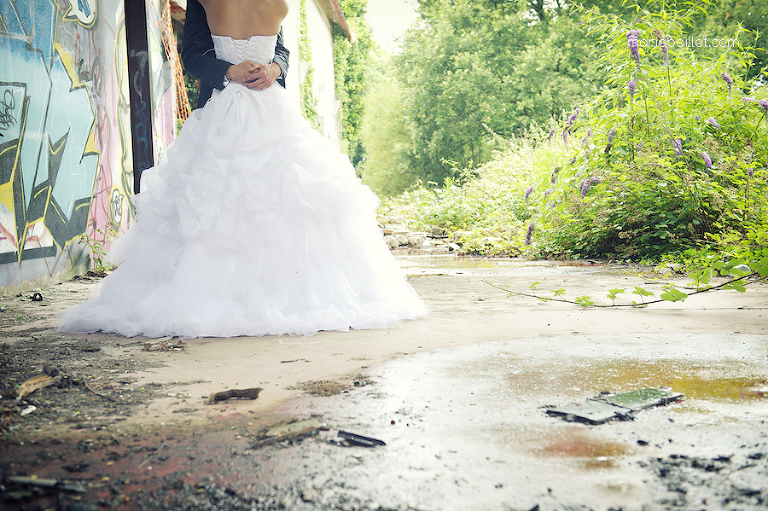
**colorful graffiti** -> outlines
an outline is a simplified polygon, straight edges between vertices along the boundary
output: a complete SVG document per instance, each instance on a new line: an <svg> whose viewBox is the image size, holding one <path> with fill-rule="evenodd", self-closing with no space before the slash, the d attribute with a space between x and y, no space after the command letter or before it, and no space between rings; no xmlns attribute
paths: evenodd
<svg viewBox="0 0 768 511"><path fill-rule="evenodd" d="M0 264L54 255L85 230L99 158L93 139L94 114L91 104L88 82L81 81L71 57L54 40L58 6L52 1L0 0L0 15L6 32L0 38L0 94L4 99L3 106L4 120L0 128L1 149L0 182L2 188Z"/></svg>
<svg viewBox="0 0 768 511"><path fill-rule="evenodd" d="M123 0L0 0L0 287L60 271L81 256L86 246L76 242L84 233L96 238L108 223L123 232L131 224L134 213L130 198L133 192L127 63ZM173 111L173 98L169 93L165 57L161 49L149 52L153 67L152 116L165 119ZM173 139L173 122L167 122L149 138L160 148ZM147 0L151 19L160 17L158 0ZM150 40L159 38L160 28L154 24L149 29Z"/></svg>
<svg viewBox="0 0 768 511"><path fill-rule="evenodd" d="M64 19L72 19L78 21L84 28L91 28L95 25L97 18L97 8L98 6L96 0L68 0L69 6L64 16Z"/></svg>

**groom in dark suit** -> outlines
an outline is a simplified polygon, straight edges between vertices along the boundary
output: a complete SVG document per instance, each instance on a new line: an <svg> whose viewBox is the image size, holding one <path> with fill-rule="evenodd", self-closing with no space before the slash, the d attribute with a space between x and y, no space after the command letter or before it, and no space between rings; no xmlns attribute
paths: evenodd
<svg viewBox="0 0 768 511"><path fill-rule="evenodd" d="M278 36L275 51L274 62L268 66L246 62L236 65L216 58L213 44L204 9L198 0L188 0L187 5L185 26L182 41L182 60L186 71L200 80L200 91L197 108L203 107L210 97L214 88L222 90L229 81L236 81L252 89L265 89L276 81L285 88L285 78L288 68L289 51L283 46L282 28Z"/></svg>

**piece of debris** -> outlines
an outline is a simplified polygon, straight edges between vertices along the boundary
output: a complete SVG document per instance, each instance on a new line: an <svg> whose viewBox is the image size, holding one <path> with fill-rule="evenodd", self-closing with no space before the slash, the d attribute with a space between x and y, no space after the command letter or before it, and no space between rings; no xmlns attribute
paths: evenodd
<svg viewBox="0 0 768 511"><path fill-rule="evenodd" d="M564 420L574 422L583 422L595 425L601 424L616 419L628 420L632 418L632 410L618 406L594 400L590 400L582 404L569 404L564 406L552 408L546 410L547 414L555 416L561 416Z"/></svg>
<svg viewBox="0 0 768 511"><path fill-rule="evenodd" d="M21 417L22 416L25 416L31 413L37 409L37 407L32 405L30 405L20 412Z"/></svg>
<svg viewBox="0 0 768 511"><path fill-rule="evenodd" d="M314 395L326 397L333 395L339 394L349 386L345 383L328 380L320 380L316 381L301 382L287 388L290 390L301 390Z"/></svg>
<svg viewBox="0 0 768 511"><path fill-rule="evenodd" d="M71 385L71 384L80 385L92 393L102 398L113 402L117 402L117 400L98 392L88 385L86 381L82 379L72 377L65 369L57 367L50 363L44 365L43 370L45 374L36 376L23 382L16 391L16 400L19 401L28 395L39 389L45 388L55 384L61 386L66 384Z"/></svg>
<svg viewBox="0 0 768 511"><path fill-rule="evenodd" d="M380 440L340 430L339 431L337 436L343 440L337 444L347 446L375 447L378 446L386 446L385 442Z"/></svg>
<svg viewBox="0 0 768 511"><path fill-rule="evenodd" d="M16 391L16 397L17 401L32 393L37 390L59 383L62 379L61 376L57 376L53 377L43 374L34 377L23 382Z"/></svg>
<svg viewBox="0 0 768 511"><path fill-rule="evenodd" d="M319 419L313 418L312 419L302 420L298 420L277 426L270 429L264 436L269 437L275 437L289 435L293 434L293 435L305 433L310 430L317 429L327 428L327 424Z"/></svg>
<svg viewBox="0 0 768 511"><path fill-rule="evenodd" d="M328 428L326 423L318 419L309 419L290 422L274 427L268 431L257 441L252 444L252 448L259 448L270 444L291 441L301 440L309 436L315 435L321 430L327 430Z"/></svg>
<svg viewBox="0 0 768 511"><path fill-rule="evenodd" d="M143 350L152 352L159 351L180 351L186 349L187 345L185 341L174 336L170 336L158 339L155 343L145 342Z"/></svg>
<svg viewBox="0 0 768 511"><path fill-rule="evenodd" d="M55 377L59 375L60 371L57 366L54 365L50 363L48 363L43 365L43 370L45 374L51 377Z"/></svg>
<svg viewBox="0 0 768 511"><path fill-rule="evenodd" d="M61 466L63 469L69 472L84 472L88 471L91 467L89 463L85 462L78 462L80 463L75 463Z"/></svg>
<svg viewBox="0 0 768 511"><path fill-rule="evenodd" d="M665 388L656 389L649 388L618 394L603 394L597 398L591 399L582 404L569 404L564 406L547 408L546 414L560 417L567 421L588 423L594 425L603 424L612 420L632 420L634 412L656 406L662 406L674 401L681 399L684 395Z"/></svg>
<svg viewBox="0 0 768 511"><path fill-rule="evenodd" d="M249 388L247 389L232 389L225 391L210 394L207 403L214 403L234 398L243 399L256 399L263 388Z"/></svg>
<svg viewBox="0 0 768 511"><path fill-rule="evenodd" d="M681 393L675 393L671 389L663 388L658 389L652 388L648 388L624 393L603 395L599 399L608 403L638 411L657 406L662 406L680 399L685 396Z"/></svg>
<svg viewBox="0 0 768 511"><path fill-rule="evenodd" d="M30 297L32 301L39 302L43 301L43 297L41 293L40 292L36 292Z"/></svg>
<svg viewBox="0 0 768 511"><path fill-rule="evenodd" d="M46 479L23 476L9 476L7 481L24 486L32 486L48 488L52 488L80 493L85 493L86 491L80 483L69 481L62 481L55 479Z"/></svg>

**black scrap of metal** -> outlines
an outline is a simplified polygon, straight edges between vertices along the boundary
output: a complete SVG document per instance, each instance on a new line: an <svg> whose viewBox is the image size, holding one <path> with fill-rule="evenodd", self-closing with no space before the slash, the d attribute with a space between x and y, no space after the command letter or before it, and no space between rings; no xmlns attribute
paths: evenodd
<svg viewBox="0 0 768 511"><path fill-rule="evenodd" d="M386 443L380 440L340 430L338 432L338 436L351 445L366 447L386 446Z"/></svg>
<svg viewBox="0 0 768 511"><path fill-rule="evenodd" d="M656 389L648 388L629 392L616 394L604 394L599 397L580 404L569 404L557 407L547 407L546 411L548 415L559 417L567 421L576 422L581 422L593 425L599 425L614 420L634 420L634 413L651 407L660 406L682 399L684 395L665 388Z"/></svg>

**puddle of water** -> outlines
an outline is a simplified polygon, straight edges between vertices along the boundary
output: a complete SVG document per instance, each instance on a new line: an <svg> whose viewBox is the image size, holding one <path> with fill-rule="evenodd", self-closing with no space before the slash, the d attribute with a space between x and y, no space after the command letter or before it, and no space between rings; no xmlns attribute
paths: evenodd
<svg viewBox="0 0 768 511"><path fill-rule="evenodd" d="M395 255L403 271L410 275L423 275L444 274L461 275L486 274L490 272L507 274L526 275L540 275L553 272L562 273L577 273L592 272L605 269L607 263L592 264L582 261L531 261L522 259L504 258L487 258L467 256L445 255L407 255Z"/></svg>
<svg viewBox="0 0 768 511"><path fill-rule="evenodd" d="M563 508L574 503L599 509L618 508L635 509L664 497L665 482L649 482L649 473L639 461L668 455L711 456L713 452L730 454L749 444L762 449L757 426L766 416L765 404L742 393L759 381L762 368L752 354L765 356L761 338L749 337L667 335L608 335L522 339L445 349L411 355L376 367L370 373L375 386L340 397L308 402L303 412L321 413L339 428L387 441L387 448L365 453L365 460L351 467L337 458L348 454L332 451L325 454L344 476L359 482L366 493L384 496L395 492L428 509L530 509L557 493ZM582 402L604 391L619 392L666 385L690 397L689 403L712 408L707 414L672 415L678 404L638 412L634 421L614 422L599 426L580 425L547 416L543 406Z"/></svg>
<svg viewBox="0 0 768 511"><path fill-rule="evenodd" d="M596 461L602 458L621 456L633 453L631 448L623 443L593 434L588 430L573 426L558 429L558 431L550 433L542 439L543 446L533 451L540 455L550 456L590 458Z"/></svg>
<svg viewBox="0 0 768 511"><path fill-rule="evenodd" d="M527 454L539 459L565 463L577 469L613 469L618 467L621 460L636 453L632 445L626 443L605 435L605 430L594 430L582 425L551 421L546 427L539 428L537 433L528 433L517 431L496 431L498 435L504 440L500 442L507 449L516 450L510 444L516 444L522 447Z"/></svg>
<svg viewBox="0 0 768 511"><path fill-rule="evenodd" d="M608 390L612 392L622 392L645 388L669 387L691 399L714 400L745 400L764 399L764 394L752 390L766 383L766 379L762 377L738 375L740 369L731 365L715 366L704 364L670 360L648 362L631 360L615 362L609 365L597 365L573 375L573 383L583 388L594 387L595 382L599 383L601 390Z"/></svg>
<svg viewBox="0 0 768 511"><path fill-rule="evenodd" d="M481 366L481 372L492 371L515 392L539 392L542 387L566 396L583 396L585 391L594 396L603 391L615 393L651 388L668 387L690 399L736 401L766 399L768 392L760 391L766 387L766 378L752 374L733 364L716 365L680 360L667 360L645 361L630 359L597 364L572 358L558 363L565 363L570 367L570 371L554 370L549 366L534 365L509 357L498 357L484 361ZM462 368L453 372L457 375L467 370Z"/></svg>

